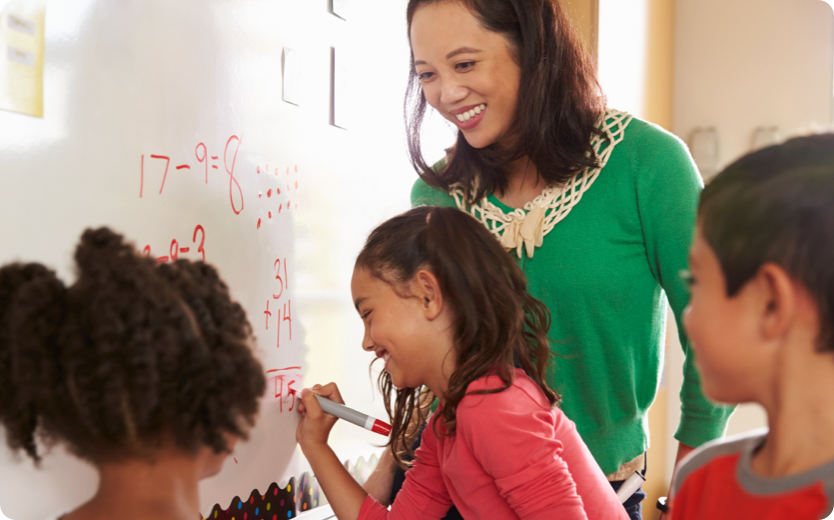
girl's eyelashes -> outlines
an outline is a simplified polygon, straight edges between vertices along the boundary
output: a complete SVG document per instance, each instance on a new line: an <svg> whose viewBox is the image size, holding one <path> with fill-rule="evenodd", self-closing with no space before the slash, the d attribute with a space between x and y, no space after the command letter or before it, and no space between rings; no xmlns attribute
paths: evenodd
<svg viewBox="0 0 834 520"><path fill-rule="evenodd" d="M690 287L696 283L696 279L689 270L680 270L679 275L686 285Z"/></svg>

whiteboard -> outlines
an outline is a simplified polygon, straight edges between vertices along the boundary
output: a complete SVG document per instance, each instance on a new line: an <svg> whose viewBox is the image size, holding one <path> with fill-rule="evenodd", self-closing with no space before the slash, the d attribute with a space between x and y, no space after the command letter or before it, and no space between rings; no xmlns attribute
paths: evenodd
<svg viewBox="0 0 834 520"><path fill-rule="evenodd" d="M205 517L216 503L227 508L236 495L245 500L255 489L264 494L272 483L281 486L309 469L295 443L296 416L289 390L318 383L337 381L348 404L384 418L384 410L368 372L370 356L361 350L362 326L350 300L349 282L355 257L368 233L380 222L408 208L408 195L415 176L405 154L402 103L409 65L404 0L351 1L346 19L334 15L327 0L39 0L46 8L42 119L0 110L0 264L18 260L44 262L69 283L73 279L71 254L83 228L110 225L160 262L175 256L212 262L246 310L257 334L257 350L270 380L250 442L239 444L219 475L201 484L201 512ZM75 507L93 495L97 478L93 469L56 448L37 470L27 460L14 457L0 446L0 509L14 520L37 520ZM332 445L342 460L367 462L385 439L341 422L332 430ZM293 104L282 100L285 46L296 51L301 63ZM5 28L9 13L24 13L34 0L13 0L3 8L0 21ZM333 93L333 72L339 69L338 91ZM334 115L345 128L333 126Z"/></svg>

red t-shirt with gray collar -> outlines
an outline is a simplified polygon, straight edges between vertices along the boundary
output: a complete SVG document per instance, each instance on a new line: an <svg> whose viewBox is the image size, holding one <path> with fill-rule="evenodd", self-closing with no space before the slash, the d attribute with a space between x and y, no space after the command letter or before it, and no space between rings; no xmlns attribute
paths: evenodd
<svg viewBox="0 0 834 520"><path fill-rule="evenodd" d="M764 429L721 442L711 443L694 452L678 469L672 485L671 516L672 520L708 519L713 520L733 519L780 520L819 520L830 516L834 503L834 461L802 473L780 478L764 478L752 472L751 461L754 453L763 445L768 431Z"/></svg>

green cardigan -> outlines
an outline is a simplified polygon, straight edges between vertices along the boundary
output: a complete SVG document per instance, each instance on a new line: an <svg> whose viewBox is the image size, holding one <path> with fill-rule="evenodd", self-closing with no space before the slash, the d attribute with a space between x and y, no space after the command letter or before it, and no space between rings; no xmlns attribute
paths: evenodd
<svg viewBox="0 0 834 520"><path fill-rule="evenodd" d="M530 293L544 303L552 313L551 348L555 356L547 377L550 386L563 396L562 410L575 422L579 432L605 474L615 473L622 464L632 460L649 447L647 411L656 397L663 363L667 297L676 318L684 353L684 382L681 390L682 416L675 438L688 446L697 446L723 435L732 409L710 403L703 396L689 343L683 332L681 316L690 294L679 273L687 267L687 254L693 235L697 203L703 183L683 142L657 126L634 118L597 178L572 211L547 234L532 258L510 251L528 278ZM453 196L430 187L418 178L412 190L412 205L456 206ZM507 213L512 210L490 193L489 200Z"/></svg>

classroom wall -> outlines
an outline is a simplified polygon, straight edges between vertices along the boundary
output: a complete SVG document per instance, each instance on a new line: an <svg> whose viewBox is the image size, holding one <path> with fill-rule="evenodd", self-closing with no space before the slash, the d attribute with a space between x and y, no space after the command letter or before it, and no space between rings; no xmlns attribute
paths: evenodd
<svg viewBox="0 0 834 520"><path fill-rule="evenodd" d="M674 132L687 140L695 128L714 126L718 134L719 149L718 168L722 167L750 150L754 130L760 126L778 126L783 138L817 128L830 127L832 123L832 79L834 75L834 18L830 5L819 0L678 0L676 18Z"/></svg>
<svg viewBox="0 0 834 520"><path fill-rule="evenodd" d="M673 118L674 56L674 0L649 0L647 32L647 58L646 73L647 79L644 94L645 111L643 117L667 130L671 130ZM656 399L649 412L650 447L648 453L648 464L647 481L643 489L648 494L643 504L645 520L651 520L660 516L654 507L659 497L668 495L668 483L665 472L670 446L673 450L676 444L668 432L667 406L669 389L665 382L667 378L663 377ZM667 331L667 348L680 348L677 335L672 335Z"/></svg>

